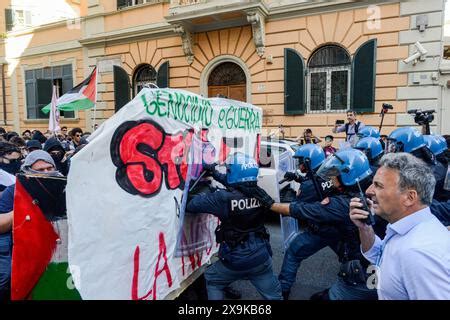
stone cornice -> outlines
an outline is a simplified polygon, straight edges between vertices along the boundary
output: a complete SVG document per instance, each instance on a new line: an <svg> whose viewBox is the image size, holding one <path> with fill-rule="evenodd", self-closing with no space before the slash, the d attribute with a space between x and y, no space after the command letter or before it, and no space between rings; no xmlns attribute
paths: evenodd
<svg viewBox="0 0 450 320"><path fill-rule="evenodd" d="M91 37L81 39L79 42L86 47L92 47L103 46L107 44L127 42L134 40L154 38L170 35L175 35L173 25L164 22L141 26L109 32L101 33Z"/></svg>
<svg viewBox="0 0 450 320"><path fill-rule="evenodd" d="M339 0L330 2L326 1L320 2L312 2L296 3L285 5L280 5L269 8L269 15L266 20L287 19L285 18L304 16L336 11L352 9L365 8L372 4L377 4L379 5L393 3L399 3L402 1L396 0L370 0L366 1L342 0Z"/></svg>

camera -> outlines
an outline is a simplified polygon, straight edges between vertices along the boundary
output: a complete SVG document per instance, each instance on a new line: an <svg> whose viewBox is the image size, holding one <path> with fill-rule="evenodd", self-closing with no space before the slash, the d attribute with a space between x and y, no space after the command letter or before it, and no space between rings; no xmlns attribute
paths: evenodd
<svg viewBox="0 0 450 320"><path fill-rule="evenodd" d="M382 108L387 110L388 109L392 110L393 108L394 107L390 104L384 103L382 104Z"/></svg>
<svg viewBox="0 0 450 320"><path fill-rule="evenodd" d="M408 64L412 62L414 63L412 64L416 64L417 60L421 60L422 61L424 60L426 55L428 52L418 41L414 44L417 49L417 51L412 55L403 60L404 64Z"/></svg>
<svg viewBox="0 0 450 320"><path fill-rule="evenodd" d="M413 109L408 111L408 114L414 114L414 120L416 124L421 125L429 125L434 119L434 115L432 114L436 111L434 110L427 110L423 111L420 109Z"/></svg>

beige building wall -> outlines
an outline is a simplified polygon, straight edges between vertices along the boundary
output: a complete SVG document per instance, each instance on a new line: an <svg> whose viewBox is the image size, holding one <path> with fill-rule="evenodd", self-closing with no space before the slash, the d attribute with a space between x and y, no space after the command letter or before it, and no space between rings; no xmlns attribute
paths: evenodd
<svg viewBox="0 0 450 320"><path fill-rule="evenodd" d="M80 19L67 20L57 21L47 25L38 24L8 32L6 38L0 39L0 63L5 62L5 83L7 108L6 123L4 123L2 99L0 97L0 124L7 130L13 130L19 133L26 129L39 129L45 132L48 128L48 119L27 119L26 110L26 96L24 78L25 70L41 68L66 64L72 64L74 85L83 80L83 59L81 46L78 41L82 36ZM0 7L0 34L6 35L4 8L11 8L11 1L2 1ZM77 112L74 119L62 119L62 125L73 126L79 125L85 118L84 112ZM71 14L82 14L87 12L87 7L83 2L71 0L67 2L76 10ZM19 9L22 1L14 1L14 7ZM23 0L24 8L29 4ZM58 1L66 0L57 0L54 5L58 5ZM51 7L47 9L51 11Z"/></svg>
<svg viewBox="0 0 450 320"><path fill-rule="evenodd" d="M206 81L202 79L213 61L217 64L223 59L231 59L242 65L249 76L249 94L246 100L264 109L264 130L276 129L281 123L286 129L286 136L295 137L302 133L305 128L312 128L315 134L322 137L330 133L336 119L344 119L346 114L338 113L307 114L299 116L284 116L284 48L295 48L307 60L315 49L327 43L339 43L353 55L358 47L368 39L378 38L376 89L376 113L363 115L358 118L368 125L378 126L380 121L379 114L383 101L395 105L394 112L386 114L383 132L389 132L396 126L396 114L406 111L406 101L397 101L397 86L407 86L408 79L407 75L398 73L399 60L408 57L408 45L399 45L399 32L410 28L410 17L400 15L400 3L381 5L379 28L370 28L367 23L369 13L366 7L358 9L286 19L270 20L265 24L266 36L266 50L264 56L258 57L250 26L223 29L193 34L194 62L189 65L183 52L181 38L177 36L106 46L101 58L118 59L131 78L136 67L143 63L148 63L157 69L165 60L170 62L170 87L185 89L201 94L207 94ZM113 81L112 73L102 73L100 103L102 111L98 118L106 119L113 114L114 106ZM105 31L112 30L116 27L106 23L119 20L105 20ZM271 64L266 60L269 55L273 58Z"/></svg>

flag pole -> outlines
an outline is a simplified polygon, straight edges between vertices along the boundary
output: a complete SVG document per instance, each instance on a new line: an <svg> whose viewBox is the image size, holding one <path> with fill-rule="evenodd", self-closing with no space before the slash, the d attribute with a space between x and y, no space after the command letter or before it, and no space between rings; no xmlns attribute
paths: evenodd
<svg viewBox="0 0 450 320"><path fill-rule="evenodd" d="M95 95L94 110L94 114L91 131L93 132L94 130L96 118L96 109L97 101L98 83L98 69L96 64L95 69Z"/></svg>

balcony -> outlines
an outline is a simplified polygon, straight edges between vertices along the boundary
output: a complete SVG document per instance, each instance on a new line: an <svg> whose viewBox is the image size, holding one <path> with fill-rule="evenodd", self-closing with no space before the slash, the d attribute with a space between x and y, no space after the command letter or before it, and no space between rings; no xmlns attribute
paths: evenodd
<svg viewBox="0 0 450 320"><path fill-rule="evenodd" d="M250 24L248 17L249 13L256 12L260 13L264 17L268 15L268 10L266 6L265 1L261 0L171 0L168 15L165 17L168 23L175 25L180 25L191 32L201 32L230 27L235 27Z"/></svg>

